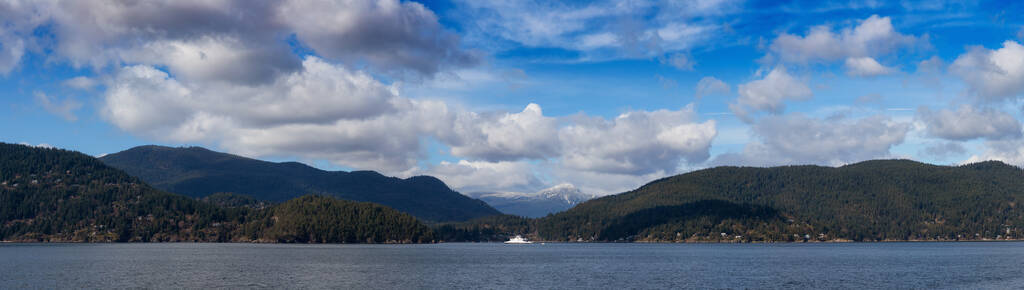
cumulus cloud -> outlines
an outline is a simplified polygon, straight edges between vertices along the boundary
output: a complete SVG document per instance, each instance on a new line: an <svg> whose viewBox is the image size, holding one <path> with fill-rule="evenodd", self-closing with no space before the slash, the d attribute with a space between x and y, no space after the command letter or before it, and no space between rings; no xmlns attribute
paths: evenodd
<svg viewBox="0 0 1024 290"><path fill-rule="evenodd" d="M730 108L736 115L749 121L749 114L759 111L763 111L775 114L779 114L783 112L785 107L784 101L789 100L805 100L811 97L812 93L809 87L802 81L795 78L787 73L784 67L778 66L771 71L762 79L753 81L739 85L738 90L739 96L735 102L730 104Z"/></svg>
<svg viewBox="0 0 1024 290"><path fill-rule="evenodd" d="M78 119L74 112L82 107L81 103L69 97L63 100L59 100L42 92L35 92L34 95L37 103L50 113L61 117L68 121L75 121Z"/></svg>
<svg viewBox="0 0 1024 290"><path fill-rule="evenodd" d="M862 77L872 77L891 73L893 69L882 65L873 58L869 57L852 57L846 59L845 63L847 75Z"/></svg>
<svg viewBox="0 0 1024 290"><path fill-rule="evenodd" d="M176 142L215 141L236 152L258 155L270 155L288 152L310 157L318 157L354 166L379 167L394 170L407 168L418 156L419 131L434 130L431 124L445 119L447 107L443 104L415 101L399 97L394 87L382 84L365 73L351 71L341 66L329 64L316 57L307 57L301 70L282 76L268 84L184 83L153 67L140 65L127 67L119 71L105 92L102 115L123 130L140 135Z"/></svg>
<svg viewBox="0 0 1024 290"><path fill-rule="evenodd" d="M102 115L115 125L126 131L144 135L151 132L159 136L163 134L158 132L181 123L191 114L190 110L194 107L199 107L202 103L194 98L191 90L172 78L165 72L156 69L152 67L140 65L122 68L108 88L105 94Z"/></svg>
<svg viewBox="0 0 1024 290"><path fill-rule="evenodd" d="M31 49L34 43L29 37L32 33L32 29L44 23L46 19L37 14L25 12L33 5L33 2L23 1L2 1L0 4L0 75L5 76L9 75L21 62L22 57Z"/></svg>
<svg viewBox="0 0 1024 290"><path fill-rule="evenodd" d="M1022 136L1022 128L1020 122L1010 114L992 109L977 109L969 105L962 105L955 110L944 109L933 111L925 106L918 109L918 117L927 127L927 133L932 136L952 140L964 141L978 138L999 139L1007 139L1018 138Z"/></svg>
<svg viewBox="0 0 1024 290"><path fill-rule="evenodd" d="M742 152L721 154L710 162L715 165L745 165L768 166L792 164L806 164L839 165L871 159L889 157L891 147L902 143L911 127L909 123L895 121L887 117L879 115L859 119L835 118L817 119L798 114L765 117L752 127L752 132L759 140L747 144Z"/></svg>
<svg viewBox="0 0 1024 290"><path fill-rule="evenodd" d="M275 35L288 29L270 21L267 16L274 8L275 4L247 5L245 1L185 1L115 1L111 2L71 1L38 2L22 13L37 13L50 20L55 41L52 48L56 58L66 60L77 67L88 66L100 68L125 64L137 64L167 66L173 74L183 79L258 82L272 79L276 73L293 71L299 68L300 59L292 55L286 44Z"/></svg>
<svg viewBox="0 0 1024 290"><path fill-rule="evenodd" d="M294 53L290 38L293 34L299 46L311 48L322 57L356 66L367 65L382 72L412 72L418 75L432 76L443 68L473 65L478 61L475 54L461 48L460 38L442 27L433 13L420 4L395 0L353 1L304 1L274 0L257 3L238 0L210 1L185 0L179 1L62 1L14 2L0 4L0 16L4 16L6 27L0 31L0 72L9 72L23 55L28 44L38 42L42 48L52 50L56 59L65 60L77 67L90 66L97 68L126 65L145 65L165 67L181 81L221 81L252 84L274 80L278 74L287 74L302 68L301 59ZM44 25L52 35L36 35L36 29Z"/></svg>
<svg viewBox="0 0 1024 290"><path fill-rule="evenodd" d="M714 77L709 76L703 78L697 83L695 91L695 96L698 100L706 96L719 94L720 95L729 94L731 90L728 84L723 81L718 79Z"/></svg>
<svg viewBox="0 0 1024 290"><path fill-rule="evenodd" d="M692 105L681 110L637 111L626 113L612 120L582 115L563 120L545 115L538 104L530 104L518 113L480 113L449 107L445 102L412 99L401 96L397 85L386 85L366 74L309 55L302 63L302 69L278 76L274 81L260 84L185 81L152 66L140 65L123 67L106 85L101 112L105 118L121 129L135 134L172 142L198 142L218 145L232 152L252 156L292 156L328 160L340 165L398 173L410 171L427 155L423 150L423 140L432 139L450 147L453 155L475 162L491 162L531 160L550 160L578 170L623 174L643 174L658 170L672 173L681 161L696 163L707 159L711 140L716 134L714 121L698 122Z"/></svg>
<svg viewBox="0 0 1024 290"><path fill-rule="evenodd" d="M490 161L513 160L525 158L538 159L556 156L561 150L558 137L557 119L550 117L545 117L539 105L531 103L520 113L506 113L499 116L484 116L474 113L463 114L456 123L451 152L456 156L473 157Z"/></svg>
<svg viewBox="0 0 1024 290"><path fill-rule="evenodd" d="M849 58L870 57L877 57L907 47L912 47L919 41L916 37L899 33L894 28L889 17L881 17L873 15L851 28L844 28L834 33L831 27L822 25L813 27L803 36L784 33L772 41L769 50L782 61L802 64L822 62L832 62Z"/></svg>
<svg viewBox="0 0 1024 290"><path fill-rule="evenodd" d="M426 75L432 75L447 65L459 66L475 64L478 60L477 56L460 48L460 40L458 36L446 30L438 23L436 15L419 3L394 0L364 1L337 1L329 2L319 1L290 0L283 3L277 13L277 19L294 30L298 38L322 55L331 59L354 60L365 59L389 69L411 69Z"/></svg>
<svg viewBox="0 0 1024 290"><path fill-rule="evenodd" d="M1019 97L1024 91L1024 46L1015 41L1007 40L1000 49L992 50L981 47L972 47L966 53L959 55L949 68L952 73L958 76L966 82L970 91L980 99L988 101L997 101Z"/></svg>
<svg viewBox="0 0 1024 290"><path fill-rule="evenodd" d="M80 90L89 90L95 87L99 83L95 79L88 77L83 76L79 76L69 79L65 80L62 84L66 86Z"/></svg>
<svg viewBox="0 0 1024 290"><path fill-rule="evenodd" d="M714 120L696 122L696 114L692 104L679 111L660 110L651 112L636 111L623 114L611 120L584 116L578 116L571 125L564 127L558 134L564 144L561 165L571 169L602 173L640 175L661 170L665 172L675 172L681 162L696 163L702 162L709 157L710 143L717 133Z"/></svg>

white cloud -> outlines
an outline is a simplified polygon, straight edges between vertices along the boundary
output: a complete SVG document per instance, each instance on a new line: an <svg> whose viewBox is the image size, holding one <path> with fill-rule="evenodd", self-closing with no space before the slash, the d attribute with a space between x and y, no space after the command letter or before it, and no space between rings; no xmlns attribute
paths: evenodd
<svg viewBox="0 0 1024 290"><path fill-rule="evenodd" d="M650 173L638 175L624 174L618 174L588 171L582 171L565 168L555 168L552 174L557 180L578 185L577 187L583 192L595 194L600 196L620 193L635 189L642 185L661 178L678 173L676 171L666 172L660 170Z"/></svg>
<svg viewBox="0 0 1024 290"><path fill-rule="evenodd" d="M478 61L477 56L460 48L460 40L458 36L444 29L438 22L435 14L420 3L392 0L362 1L322 1L286 0L277 11L277 20L286 24L295 31L297 37L323 56L333 59L350 60L364 59L388 69L411 69L425 75L432 75L446 65L460 66L474 64Z"/></svg>
<svg viewBox="0 0 1024 290"><path fill-rule="evenodd" d="M50 113L61 117L68 121L75 121L78 119L74 112L82 107L81 103L69 97L63 100L59 100L42 92L34 92L36 102Z"/></svg>
<svg viewBox="0 0 1024 290"><path fill-rule="evenodd" d="M847 76L870 77L888 74L892 72L893 69L882 65L874 59L870 57L852 57L846 59L845 63Z"/></svg>
<svg viewBox="0 0 1024 290"><path fill-rule="evenodd" d="M35 3L28 1L0 1L0 76L7 76L20 64L23 56L32 49L35 44L30 38L33 29L45 22L45 18L35 14L25 12Z"/></svg>
<svg viewBox="0 0 1024 290"><path fill-rule="evenodd" d="M1024 46L1015 41L1009 40L1003 42L1003 47L997 50L992 50L981 47L972 47L965 53L960 55L950 66L950 71L965 81L973 94L982 100L995 101L1019 97L1024 91Z"/></svg>
<svg viewBox="0 0 1024 290"><path fill-rule="evenodd" d="M901 34L895 30L889 17L881 17L873 15L851 28L844 28L834 33L831 27L822 25L813 27L803 36L784 33L773 40L769 48L772 54L784 62L804 64L813 63L827 63L852 58L856 59L867 57L876 58L907 47L913 47L918 44L919 39L911 35Z"/></svg>
<svg viewBox="0 0 1024 290"><path fill-rule="evenodd" d="M545 117L539 105L531 103L522 112L513 114L507 113L497 116L484 116L474 113L467 113L460 116L454 127L456 138L449 141L453 144L451 150L453 155L465 157L475 157L490 161L509 160L515 160L524 158L539 159L556 156L561 150L558 137L557 119L549 117Z"/></svg>
<svg viewBox="0 0 1024 290"><path fill-rule="evenodd" d="M534 169L529 163L520 161L505 161L495 162L461 160L455 163L443 161L439 164L419 173L432 175L444 180L448 185L464 193L487 191L487 192L504 191L530 192L546 186L537 176Z"/></svg>
<svg viewBox="0 0 1024 290"><path fill-rule="evenodd" d="M927 133L932 136L952 140L964 141L978 138L999 139L1018 138L1022 136L1022 128L1020 122L1010 114L992 109L977 109L969 105L962 105L955 110L944 109L933 111L925 106L918 109L918 117L927 127Z"/></svg>
<svg viewBox="0 0 1024 290"><path fill-rule="evenodd" d="M124 130L141 135L160 136L165 133L158 131L172 127L184 122L189 116L191 109L200 105L199 100L195 100L191 90L169 76L167 73L148 66L130 66L122 69L117 74L105 93L102 115L115 125Z"/></svg>
<svg viewBox="0 0 1024 290"><path fill-rule="evenodd" d="M580 48L585 49L595 49L605 47L610 47L615 46L618 41L618 37L614 34L606 32L592 34L581 36L581 41Z"/></svg>
<svg viewBox="0 0 1024 290"><path fill-rule="evenodd" d="M25 52L25 45L23 40L15 38L0 36L0 75L7 75L19 64L22 57Z"/></svg>
<svg viewBox="0 0 1024 290"><path fill-rule="evenodd" d="M118 56L122 61L129 63L153 65L165 65L179 80L194 81L208 81L213 80L246 83L259 83L273 80L278 74L293 72L300 68L299 60L295 58L283 47L267 47L245 42L233 36L206 36L195 39L181 40L154 40L141 47L120 52Z"/></svg>
<svg viewBox="0 0 1024 290"><path fill-rule="evenodd" d="M90 90L95 87L98 83L95 79L88 77L82 76L78 76L73 78L65 80L62 84L66 86L80 90Z"/></svg>
<svg viewBox="0 0 1024 290"><path fill-rule="evenodd" d="M499 44L511 42L530 47L552 47L582 52L581 60L600 60L624 58L671 57L675 52L684 51L712 37L711 33L720 30L719 23L703 17L716 16L735 8L734 1L686 1L682 3L642 0L638 1L596 1L583 3L518 1L460 1L468 41L495 51L504 50L508 47ZM694 62L678 60L670 63L680 64L682 69L689 69Z"/></svg>
<svg viewBox="0 0 1024 290"><path fill-rule="evenodd" d="M770 71L763 79L753 81L739 85L738 90L739 96L735 103L730 104L730 108L736 115L749 121L749 115L758 111L763 111L775 114L779 114L783 112L785 107L784 101L789 100L805 100L811 97L812 93L810 89L803 81L799 80L788 74L784 68L780 66Z"/></svg>
<svg viewBox="0 0 1024 290"><path fill-rule="evenodd" d="M445 102L410 99L400 96L398 87L381 83L365 73L352 71L314 57L307 57L301 70L278 76L274 81L264 84L197 82L176 79L171 74L146 65L129 66L122 69L108 82L101 113L111 123L130 133L168 141L216 144L232 152L250 156L298 156L309 159L323 159L348 167L382 170L387 173L407 172L426 156L422 142L429 138L450 146L453 155L465 158L470 162L489 161L551 160L577 170L622 174L644 174L654 171L672 172L681 162L698 163L707 159L711 140L716 134L714 121L698 123L692 105L680 111L629 112L611 120L581 115L563 120L543 115L540 105L530 103L519 113L479 113L451 108Z"/></svg>
<svg viewBox="0 0 1024 290"><path fill-rule="evenodd" d="M433 102L415 101L399 97L393 87L384 85L364 73L349 71L343 67L326 63L316 57L308 57L303 63L303 69L280 77L268 84L260 85L181 82L164 72L148 66L133 66L122 69L108 86L104 99L102 114L119 128L138 135L179 142L212 141L239 153L258 155L292 154L312 158L322 158L346 165L389 170L403 170L419 159L419 135L440 128L437 123L449 119L446 105Z"/></svg>
<svg viewBox="0 0 1024 290"><path fill-rule="evenodd" d="M709 76L703 78L697 83L695 91L695 97L698 99L711 95L722 95L729 94L731 91L729 85L723 81L718 79L714 77Z"/></svg>
<svg viewBox="0 0 1024 290"><path fill-rule="evenodd" d="M53 50L52 59L66 61L76 67L90 66L99 69L129 65L145 65L165 67L179 80L204 81L223 81L252 84L273 80L279 74L291 73L301 68L301 59L294 53L288 38L294 34L298 46L311 48L324 58L402 76L411 71L415 75L431 76L442 69L476 64L479 58L473 53L462 49L460 37L442 27L433 13L420 4L395 0L349 1L307 1L273 0L254 5L250 1L228 0L211 1L191 0L161 1L45 1L0 3L0 19L5 19L5 28L0 30L0 73L10 72L31 44L38 50ZM53 35L39 35L37 29L45 25Z"/></svg>
<svg viewBox="0 0 1024 290"><path fill-rule="evenodd" d="M453 155L483 159L478 161L461 161L456 164L446 163L422 172L440 176L446 181L453 180L455 187L464 191L495 190L529 192L552 184L539 181L535 172L551 170L557 180L579 184L587 191L601 194L614 193L633 188L658 177L676 173L683 164L698 164L708 159L711 142L717 134L715 121L696 122L697 115L692 104L680 110L636 111L625 113L611 120L579 114L561 119L543 116L539 105L531 104L520 113L491 114L463 113L456 122L454 137L472 141L460 143L450 141ZM505 173L515 182L498 186L495 182L506 182L496 178ZM529 165L522 160L539 160L539 165ZM466 130L477 130L470 134Z"/></svg>
<svg viewBox="0 0 1024 290"><path fill-rule="evenodd" d="M1020 139L1016 139L1012 140L991 140L985 142L986 149L983 153L971 155L968 159L963 161L964 164L993 160L1001 161L1010 164L1018 166L1024 166L1024 140Z"/></svg>
<svg viewBox="0 0 1024 290"><path fill-rule="evenodd" d="M181 79L231 81L252 83L273 79L277 73L294 71L300 67L301 60L292 54L286 43L278 39L278 34L289 30L266 15L276 8L274 1L263 5L246 5L246 1L203 1L185 0L181 1L110 2L68 1L36 2L22 13L34 13L51 20L54 41L51 45L56 59L66 60L76 67L91 66L97 68L137 64L168 67L173 74Z"/></svg>
<svg viewBox="0 0 1024 290"><path fill-rule="evenodd" d="M679 111L660 110L651 112L639 111L625 113L612 120L582 116L578 116L572 124L561 129L558 136L564 144L561 165L575 170L615 174L642 175L660 170L666 172L675 172L683 161L690 163L700 163L708 158L711 141L717 134L715 120L696 123L696 114L692 104Z"/></svg>
<svg viewBox="0 0 1024 290"><path fill-rule="evenodd" d="M899 122L881 115L856 119L835 118L817 119L807 117L800 114L777 116L767 116L752 126L752 132L759 140L747 144L741 153L729 153L718 155L710 164L719 165L771 166L793 164L808 164L839 165L871 159L890 157L890 148L903 142L911 127L909 123Z"/></svg>

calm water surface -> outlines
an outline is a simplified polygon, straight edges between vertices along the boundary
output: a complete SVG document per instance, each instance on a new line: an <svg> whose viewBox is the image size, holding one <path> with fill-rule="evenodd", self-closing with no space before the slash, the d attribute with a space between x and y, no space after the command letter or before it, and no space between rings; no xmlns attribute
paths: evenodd
<svg viewBox="0 0 1024 290"><path fill-rule="evenodd" d="M368 245L196 244L0 244L0 288L118 288L133 287L156 288L417 288L443 289L454 288L786 288L1024 288L1024 242L992 243L882 243L826 244L554 244L513 245L491 244Z"/></svg>

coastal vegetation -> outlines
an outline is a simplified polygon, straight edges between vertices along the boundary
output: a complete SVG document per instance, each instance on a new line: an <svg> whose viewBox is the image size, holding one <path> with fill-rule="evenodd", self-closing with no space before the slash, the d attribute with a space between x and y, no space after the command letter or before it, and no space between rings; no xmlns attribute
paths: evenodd
<svg viewBox="0 0 1024 290"><path fill-rule="evenodd" d="M305 196L274 206L242 196L230 194L211 195L203 201L155 189L138 179L106 165L90 156L70 151L0 143L0 240L35 242L174 242L187 241L222 242L280 242L347 243L353 242L390 243L432 242L429 229L410 215L380 205L339 200L321 196Z"/></svg>
<svg viewBox="0 0 1024 290"><path fill-rule="evenodd" d="M632 191L587 201L566 211L539 218L529 218L511 215L487 215L464 221L429 221L382 204L343 199L327 194L304 195L280 202L260 199L244 193L214 193L197 198L165 192L87 155L71 151L0 143L0 241L97 242L164 242L187 241L226 242L346 243L500 242L518 234L542 241L599 242L751 242L1021 240L1024 226L1024 170L997 161L954 166L939 166L904 160L875 160L840 167L790 166L767 168L739 167L715 167L657 180ZM448 187L441 183L427 188Z"/></svg>
<svg viewBox="0 0 1024 290"><path fill-rule="evenodd" d="M762 241L839 240L866 241L1021 239L1024 226L1024 207L1019 203L1024 197L1024 169L993 161L956 166L937 166L906 160L874 160L839 167L789 166L766 168L742 167L717 167L661 179L629 192L588 201L567 211L543 218L535 222L538 238L550 240L577 240L612 241L616 240L657 241L719 240Z"/></svg>

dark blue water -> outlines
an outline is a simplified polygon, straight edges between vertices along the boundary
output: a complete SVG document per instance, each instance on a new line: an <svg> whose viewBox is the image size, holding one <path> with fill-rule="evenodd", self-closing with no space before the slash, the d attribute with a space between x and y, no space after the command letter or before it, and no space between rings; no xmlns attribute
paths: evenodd
<svg viewBox="0 0 1024 290"><path fill-rule="evenodd" d="M946 288L1024 288L1024 243L991 243L868 243L846 244L552 244L514 245L490 244L370 245L195 244L0 244L0 288L115 288L134 287L157 288L340 288L355 289L378 288L530 288Z"/></svg>

